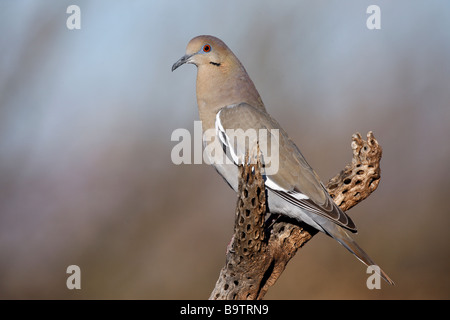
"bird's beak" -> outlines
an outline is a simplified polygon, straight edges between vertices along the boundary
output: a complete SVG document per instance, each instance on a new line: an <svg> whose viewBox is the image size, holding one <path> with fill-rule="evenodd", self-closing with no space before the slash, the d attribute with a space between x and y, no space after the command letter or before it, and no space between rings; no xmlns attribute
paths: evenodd
<svg viewBox="0 0 450 320"><path fill-rule="evenodd" d="M175 63L173 64L172 68L172 72L180 66L186 63L190 63L190 59L193 55L192 54L190 55L187 54L182 57Z"/></svg>

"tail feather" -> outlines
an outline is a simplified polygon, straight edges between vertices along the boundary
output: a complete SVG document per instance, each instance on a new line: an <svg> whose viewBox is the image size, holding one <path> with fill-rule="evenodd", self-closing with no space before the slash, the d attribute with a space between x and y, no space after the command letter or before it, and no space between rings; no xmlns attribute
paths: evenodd
<svg viewBox="0 0 450 320"><path fill-rule="evenodd" d="M359 245L343 230L345 236L341 238L334 238L352 253L363 263L368 266L372 266L377 265ZM379 268L374 269L385 281L391 285L395 284L391 278L379 267Z"/></svg>
<svg viewBox="0 0 450 320"><path fill-rule="evenodd" d="M321 226L325 232L341 244L367 266L377 266L379 267L374 269L385 281L391 285L395 284L391 278L371 259L368 255L348 234L343 228L331 222L329 223L323 223L322 221Z"/></svg>

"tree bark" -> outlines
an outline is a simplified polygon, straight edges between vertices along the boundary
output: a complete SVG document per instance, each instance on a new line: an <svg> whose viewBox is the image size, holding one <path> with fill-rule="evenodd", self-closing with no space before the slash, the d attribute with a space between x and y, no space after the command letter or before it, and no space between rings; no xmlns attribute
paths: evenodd
<svg viewBox="0 0 450 320"><path fill-rule="evenodd" d="M258 157L256 164L240 166L239 187L233 238L227 248L226 263L222 269L214 289L209 298L213 300L240 300L244 299L255 300L263 299L269 288L275 283L299 248L306 244L318 231L306 224L284 216L272 215L265 222L266 210L266 197L263 178L260 172L261 164ZM351 146L353 153L353 160L343 170L329 181L326 187L329 193L337 205L345 212L369 196L378 186L380 179L380 163L382 150L371 131L367 135L367 141L364 141L359 133L353 134Z"/></svg>

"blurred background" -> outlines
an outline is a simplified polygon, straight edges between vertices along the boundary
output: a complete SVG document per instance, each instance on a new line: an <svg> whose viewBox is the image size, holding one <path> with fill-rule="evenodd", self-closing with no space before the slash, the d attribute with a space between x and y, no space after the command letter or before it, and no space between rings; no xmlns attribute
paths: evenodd
<svg viewBox="0 0 450 320"><path fill-rule="evenodd" d="M381 291L366 289L367 269L336 242L321 234L297 253L277 283L269 290L266 299L450 299L449 268L450 212L448 183L450 176L450 2L446 1L256 1L156 1L78 1L0 1L0 299L207 299L225 262L225 251L233 231L236 196L209 165L174 165L171 161L172 131L183 127L193 133L194 120L198 120L195 92L196 67L187 65L172 73L170 66L184 54L188 40L200 34L211 34L223 39L242 61L270 112L283 126L325 183L351 161L351 134L372 131L383 148L382 177L377 191L349 212L360 230L355 239L397 283L393 288L383 282ZM81 290L66 289L66 268L73 264L81 267ZM381 7L381 30L368 30L366 8L373 3ZM81 8L81 30L68 30L66 8L73 3Z"/></svg>

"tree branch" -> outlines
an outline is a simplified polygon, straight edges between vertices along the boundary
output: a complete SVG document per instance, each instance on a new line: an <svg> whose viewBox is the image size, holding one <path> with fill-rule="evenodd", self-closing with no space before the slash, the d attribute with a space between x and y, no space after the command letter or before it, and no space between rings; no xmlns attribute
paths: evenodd
<svg viewBox="0 0 450 320"><path fill-rule="evenodd" d="M308 242L318 231L306 224L284 216L271 215L265 223L266 205L266 198L263 178L260 172L261 164L258 159L256 164L240 166L239 190L235 222L234 234L230 244L227 249L226 263L221 271L215 287L209 298L215 300L238 300L247 299L251 300L262 299L268 290L277 280L284 270L287 264L300 248ZM378 186L380 179L380 162L383 151L370 131L365 142L359 133L352 135L353 160L343 170L328 182L326 188L337 205L345 212L369 196Z"/></svg>

